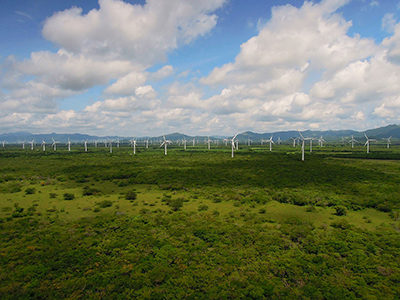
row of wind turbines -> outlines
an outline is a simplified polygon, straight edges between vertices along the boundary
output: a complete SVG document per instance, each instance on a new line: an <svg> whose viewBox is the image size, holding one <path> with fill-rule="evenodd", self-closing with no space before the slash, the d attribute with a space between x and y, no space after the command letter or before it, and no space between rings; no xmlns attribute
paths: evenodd
<svg viewBox="0 0 400 300"><path fill-rule="evenodd" d="M300 137L292 137L294 147L301 142L302 156L302 161L304 161L305 155L304 156L305 148L305 142L309 140L310 146L310 151L312 153L313 141L317 140L320 147L326 142L321 135L318 139L314 137L304 137L302 133L298 131ZM239 141L236 137L240 134L238 133L231 138L226 138L222 140L226 147L230 142L231 146L231 156L234 157L234 152L239 149ZM163 139L155 140L160 144L159 148L164 147L164 154L167 155L168 145L173 144L172 140L167 140L163 133ZM109 149L111 154L113 150L113 142L114 142L119 149L120 143L119 139L115 142L108 138L104 141L104 147ZM182 139L176 141L180 147L182 144L186 151L188 142L190 142L194 147L196 143L196 138L188 141L184 136ZM276 143L273 140L273 135L268 139L261 139L260 144L269 143L269 151L272 151L272 145ZM367 153L370 153L370 143L378 140L369 138L365 133L366 143L363 145L367 147ZM211 140L209 136L204 141L210 151L212 142L218 145L219 140ZM133 137L129 142L130 146L133 147L133 154L136 155L136 147L138 141ZM51 146L55 152L57 149L57 145L61 142L54 140L53 137ZM354 148L354 144L358 142L352 135L348 143L351 143L351 147ZM150 137L143 141L147 150L149 147L149 141L153 144L153 140L150 141ZM388 150L390 147L392 136L388 138L385 138ZM27 141L32 151L34 148L35 140ZM86 153L88 150L88 140L82 141ZM246 146L251 146L252 141L249 137L245 142ZM43 151L46 151L46 143L43 139L41 144ZM71 141L68 139L67 145L68 151L71 151ZM94 146L97 148L99 141L94 141ZM278 137L277 143L281 145L282 140ZM4 148L6 141L1 141L3 148ZM25 149L25 140L22 143L22 148ZM344 137L342 138L341 143L345 143Z"/></svg>

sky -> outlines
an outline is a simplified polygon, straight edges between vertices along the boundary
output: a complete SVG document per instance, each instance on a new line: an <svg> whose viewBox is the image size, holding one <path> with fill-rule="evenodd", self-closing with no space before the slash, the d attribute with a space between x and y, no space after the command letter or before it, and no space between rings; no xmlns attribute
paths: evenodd
<svg viewBox="0 0 400 300"><path fill-rule="evenodd" d="M106 0L64 1L42 0L0 0L0 133L27 131L34 133L78 133L98 135L153 136L175 132L191 135L232 135L238 132L251 131L260 133L293 130L336 130L345 129L362 130L400 123L400 0L327 0L308 2L293 0L284 1L270 0L157 0L137 1Z"/></svg>

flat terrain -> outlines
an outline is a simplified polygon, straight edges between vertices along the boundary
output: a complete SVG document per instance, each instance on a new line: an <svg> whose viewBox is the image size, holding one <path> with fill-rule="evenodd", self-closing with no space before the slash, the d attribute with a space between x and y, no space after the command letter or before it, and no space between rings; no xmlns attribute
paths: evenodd
<svg viewBox="0 0 400 300"><path fill-rule="evenodd" d="M57 151L36 149L0 148L0 224L1 228L0 273L0 299L51 298L112 299L134 297L154 299L199 298L210 299L233 298L270 299L287 298L334 299L353 298L390 299L400 297L400 249L399 229L400 209L400 149L375 146L368 155L363 147L333 146L313 149L302 163L300 149L285 145L275 146L270 153L269 145L242 147L231 159L229 147L215 146L209 151L202 145L185 149L177 146L169 147L167 157L159 147L138 147L136 156L129 147L113 148L113 154L106 148L89 147L88 153L76 146L69 152L61 147Z"/></svg>

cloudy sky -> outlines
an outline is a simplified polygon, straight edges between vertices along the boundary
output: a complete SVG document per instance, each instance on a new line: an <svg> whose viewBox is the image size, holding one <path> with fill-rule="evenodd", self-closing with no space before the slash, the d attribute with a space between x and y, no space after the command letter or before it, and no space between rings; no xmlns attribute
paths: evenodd
<svg viewBox="0 0 400 300"><path fill-rule="evenodd" d="M102 135L141 136L176 132L207 135L230 135L239 131L270 132L282 130L305 129L321 130L349 129L362 130L400 122L400 0L324 0L315 2L266 0L149 0L145 1L127 0L62 0L0 0L0 133L22 131L37 133L82 133Z"/></svg>

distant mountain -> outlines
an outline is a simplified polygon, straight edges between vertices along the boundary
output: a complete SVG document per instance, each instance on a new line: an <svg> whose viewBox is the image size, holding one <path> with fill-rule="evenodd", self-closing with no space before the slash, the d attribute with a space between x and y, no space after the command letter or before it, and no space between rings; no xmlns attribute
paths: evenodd
<svg viewBox="0 0 400 300"><path fill-rule="evenodd" d="M8 133L0 134L0 141L5 141L8 143L20 143L24 141L30 141L34 140L39 143L43 140L47 143L51 143L53 139L61 143L66 143L68 139L72 142L81 142L87 139L89 142L98 141L103 141L108 139L121 142L131 140L132 137L110 136L96 136L78 133L70 134L59 134L55 133L47 134L32 134L28 132L16 132L14 133ZM342 130L314 131L310 130L302 131L302 135L306 137L313 137L318 138L322 135L324 139L329 142L338 142L343 138L348 141L352 136L361 141L365 138L364 133L370 138L381 139L391 137L394 139L400 139L400 125L392 125L368 130L361 132L350 130ZM268 140L272 135L275 142L279 137L282 141L291 142L291 137L299 137L299 132L293 131L283 131L267 133L256 133L249 131L238 134L239 143L243 143L249 139L255 143L259 143L261 139ZM166 134L167 140L176 141L185 138L189 141L195 138L199 141L207 139L208 135L198 136L190 136L185 134L174 132L176 133ZM154 140L162 140L163 136L153 137L149 137L136 137L137 140L149 139ZM209 138L214 139L222 139L227 136L216 135Z"/></svg>

